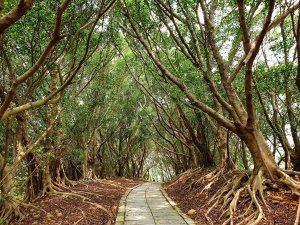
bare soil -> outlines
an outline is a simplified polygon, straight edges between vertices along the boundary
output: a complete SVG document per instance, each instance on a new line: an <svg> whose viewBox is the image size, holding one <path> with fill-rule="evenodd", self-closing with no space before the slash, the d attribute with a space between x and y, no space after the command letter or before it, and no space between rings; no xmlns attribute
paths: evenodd
<svg viewBox="0 0 300 225"><path fill-rule="evenodd" d="M27 207L20 210L24 214L24 218L13 221L11 224L16 225L55 225L65 225L69 224L88 225L107 225L110 220L110 213L112 217L111 222L114 224L117 209L119 201L127 189L135 186L143 182L142 180L136 180L121 178L114 179L104 179L86 182L77 182L73 187L65 188L62 193L47 195L38 199Z"/></svg>
<svg viewBox="0 0 300 225"><path fill-rule="evenodd" d="M201 193L202 189L209 183L205 181L199 183L195 182L206 175L214 169L199 169L191 172L185 173L173 180L164 184L163 187L170 197L176 202L178 207L185 213L189 215L198 225L202 225L209 224L205 218L205 214L210 206L207 204L211 197L234 175L234 172L230 172L218 177L209 189ZM278 186L276 187L267 187L264 193L265 198L268 207L263 206L265 217L260 224L265 225L290 225L294 224L298 203L298 197L294 196L285 186ZM218 206L209 213L209 216L212 220L214 224L218 225L223 223L226 219L219 219L222 212L221 206ZM246 210L249 204L248 200L242 198L235 213L236 217L243 214ZM243 217L235 220L236 223L241 222Z"/></svg>

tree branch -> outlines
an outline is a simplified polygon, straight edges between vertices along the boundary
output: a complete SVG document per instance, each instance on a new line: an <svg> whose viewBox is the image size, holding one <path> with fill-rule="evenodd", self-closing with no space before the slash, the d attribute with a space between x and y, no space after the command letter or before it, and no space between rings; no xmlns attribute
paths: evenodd
<svg viewBox="0 0 300 225"><path fill-rule="evenodd" d="M0 35L9 27L19 20L21 17L25 15L28 10L32 7L34 0L20 0L17 6L16 6L9 12L0 18ZM4 6L3 4L3 6L1 4L1 12ZM2 3L4 4L4 2Z"/></svg>
<svg viewBox="0 0 300 225"><path fill-rule="evenodd" d="M125 14L129 21L138 39L143 46L154 63L165 76L182 91L189 100L191 104L195 106L204 112L208 114L228 129L234 132L236 131L235 125L234 125L232 121L229 120L223 116L219 114L214 110L198 100L189 92L185 84L179 79L172 74L161 62L156 56L152 50L151 50L138 30L135 22L129 13L125 5L124 11L125 9Z"/></svg>

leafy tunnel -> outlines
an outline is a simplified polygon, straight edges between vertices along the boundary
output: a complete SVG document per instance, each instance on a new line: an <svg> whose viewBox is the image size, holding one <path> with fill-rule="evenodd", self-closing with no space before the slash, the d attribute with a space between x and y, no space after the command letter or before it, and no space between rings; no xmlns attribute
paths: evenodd
<svg viewBox="0 0 300 225"><path fill-rule="evenodd" d="M257 224L263 219L264 190L276 183L282 185L299 197L300 182L296 179L300 170L299 104L300 76L300 32L299 1L207 1L115 0L70 0L52 1L16 0L10 1L0 0L0 67L0 186L0 219L19 214L17 200L24 199L29 202L48 193L59 192L61 186L69 186L74 181L113 177L139 178L162 182L168 181L185 172L201 168L213 168L207 179L213 181L231 171L240 171L218 193L224 197L223 202L228 207L226 223L233 223L234 212L243 193L251 199L250 207L255 208L254 213L247 212L246 223ZM210 211L221 202L219 196L212 196Z"/></svg>

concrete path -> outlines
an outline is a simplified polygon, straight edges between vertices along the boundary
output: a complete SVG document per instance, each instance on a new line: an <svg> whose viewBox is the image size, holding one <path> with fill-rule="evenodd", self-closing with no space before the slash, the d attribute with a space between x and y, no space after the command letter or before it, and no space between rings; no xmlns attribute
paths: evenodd
<svg viewBox="0 0 300 225"><path fill-rule="evenodd" d="M122 199L119 206L117 218L116 225L188 225L186 224L192 225L196 224L192 220L180 212L178 208L174 206L174 204L167 196L165 197L166 194L160 190L160 184L154 183L145 183L134 188L125 194Z"/></svg>

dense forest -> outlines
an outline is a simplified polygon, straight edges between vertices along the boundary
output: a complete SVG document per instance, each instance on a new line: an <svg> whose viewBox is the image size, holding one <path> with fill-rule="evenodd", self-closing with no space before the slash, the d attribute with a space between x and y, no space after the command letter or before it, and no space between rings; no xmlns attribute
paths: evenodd
<svg viewBox="0 0 300 225"><path fill-rule="evenodd" d="M6 221L21 214L19 208L44 195L61 191L61 187L73 185L75 181L111 177L144 178L150 180L164 182L186 171L198 168L214 168L209 177L211 182L229 171L241 171L227 182L211 200L211 207L225 203L228 207L228 223L232 222L233 214L242 196L251 199L248 206L255 209L245 220L251 224L259 224L263 216L264 190L277 184L283 185L295 195L300 197L300 131L300 64L300 2L296 0L236 0L176 0L172 1L152 0L55 0L51 1L17 0L0 0L0 175L0 221Z"/></svg>

